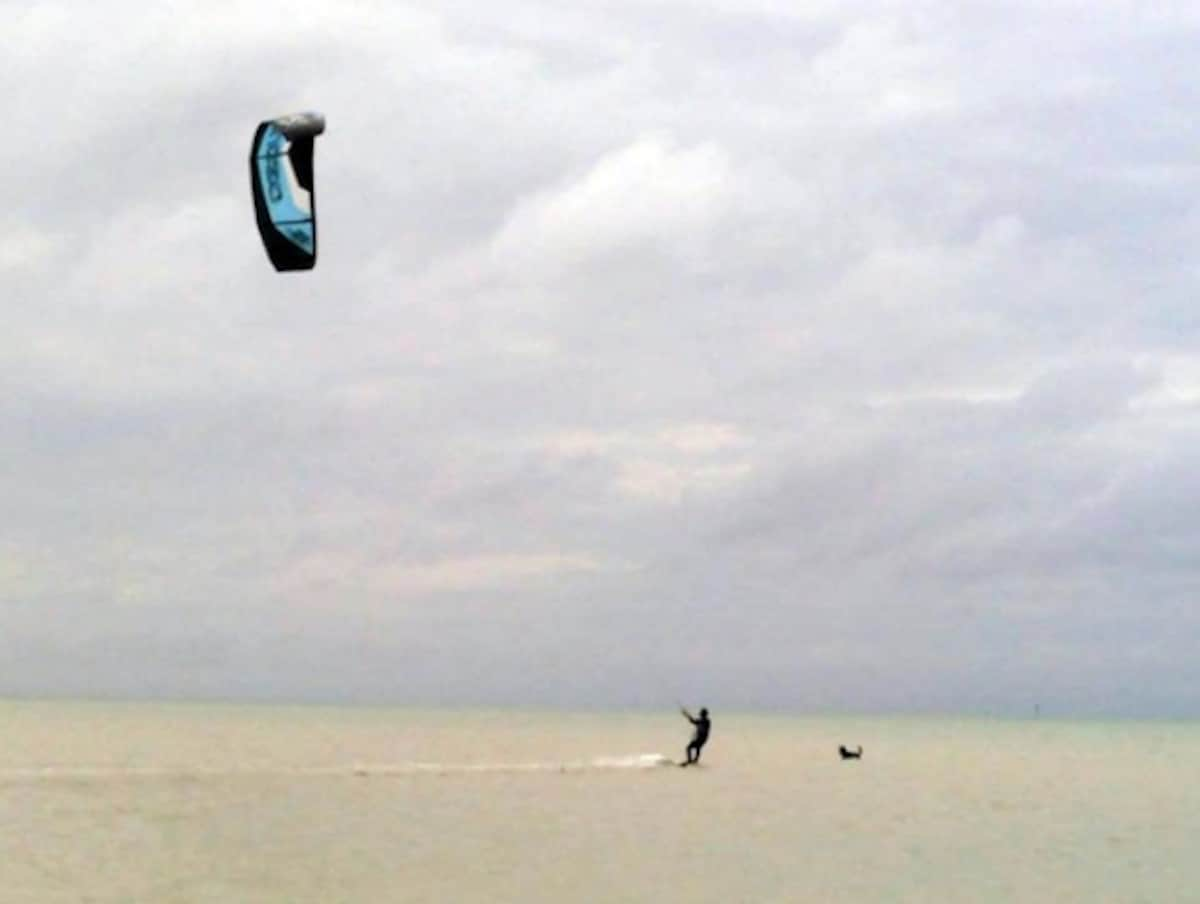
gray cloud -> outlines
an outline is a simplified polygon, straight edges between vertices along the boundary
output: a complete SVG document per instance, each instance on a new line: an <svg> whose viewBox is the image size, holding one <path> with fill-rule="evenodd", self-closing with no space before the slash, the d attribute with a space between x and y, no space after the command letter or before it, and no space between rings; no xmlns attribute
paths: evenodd
<svg viewBox="0 0 1200 904"><path fill-rule="evenodd" d="M1128 4L826 4L630 2L560 6L521 0L483 11L470 4L179 4L160 10L6 1L0 79L13 101L0 150L0 292L7 326L1 337L0 691L659 706L681 696L723 706L998 710L1194 714L1193 610L1197 448L1194 271L1196 169L1187 127L1197 91L1187 69L1200 21L1185 10L1149 13ZM259 249L246 184L248 141L259 118L304 107L324 110L330 125L317 147L322 259L310 275L276 276Z"/></svg>

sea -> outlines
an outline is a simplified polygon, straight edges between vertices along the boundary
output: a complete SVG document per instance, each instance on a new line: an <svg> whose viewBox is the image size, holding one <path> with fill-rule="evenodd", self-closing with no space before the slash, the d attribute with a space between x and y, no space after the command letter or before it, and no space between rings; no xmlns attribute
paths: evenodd
<svg viewBox="0 0 1200 904"><path fill-rule="evenodd" d="M926 717L851 718L713 712L713 733L699 768L678 768L691 728L677 713L441 710L371 707L0 701L0 903L215 902L245 904L327 902L648 902L1200 902L1200 725L1184 722L1075 721ZM861 760L841 760L842 745L864 748Z"/></svg>

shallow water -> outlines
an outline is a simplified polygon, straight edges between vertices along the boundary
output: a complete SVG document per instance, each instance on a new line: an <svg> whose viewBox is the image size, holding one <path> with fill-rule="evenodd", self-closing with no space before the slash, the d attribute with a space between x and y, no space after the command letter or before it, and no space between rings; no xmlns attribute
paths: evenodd
<svg viewBox="0 0 1200 904"><path fill-rule="evenodd" d="M896 901L1177 901L1200 899L1200 790L1193 778L1200 759L1200 730L1191 724L957 720L792 718L714 714L714 731L701 769L685 770L659 764L681 754L690 728L676 715L424 711L372 708L33 703L1 703L0 719L0 902L661 901L695 902ZM865 746L862 762L841 762L835 753L839 743Z"/></svg>

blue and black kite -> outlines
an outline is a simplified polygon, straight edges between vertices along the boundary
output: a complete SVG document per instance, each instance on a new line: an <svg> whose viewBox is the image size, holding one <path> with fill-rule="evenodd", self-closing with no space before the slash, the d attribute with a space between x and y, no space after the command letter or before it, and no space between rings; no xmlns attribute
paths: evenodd
<svg viewBox="0 0 1200 904"><path fill-rule="evenodd" d="M255 132L249 159L252 190L258 227L266 252L277 271L309 270L315 266L317 251L317 239L313 159L314 138L325 130L324 116L318 113L299 113L262 122Z"/></svg>

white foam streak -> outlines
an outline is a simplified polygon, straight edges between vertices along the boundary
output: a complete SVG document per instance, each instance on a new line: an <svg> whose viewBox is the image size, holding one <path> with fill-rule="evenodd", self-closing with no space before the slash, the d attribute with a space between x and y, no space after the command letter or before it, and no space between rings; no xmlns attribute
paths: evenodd
<svg viewBox="0 0 1200 904"><path fill-rule="evenodd" d="M602 756L586 760L568 761L545 761L518 763L408 763L371 765L361 764L354 769L356 774L365 776L376 775L408 775L430 773L441 775L487 773L568 773L622 770L648 770L676 764L663 754L649 753L618 756Z"/></svg>

